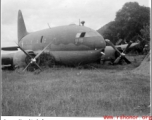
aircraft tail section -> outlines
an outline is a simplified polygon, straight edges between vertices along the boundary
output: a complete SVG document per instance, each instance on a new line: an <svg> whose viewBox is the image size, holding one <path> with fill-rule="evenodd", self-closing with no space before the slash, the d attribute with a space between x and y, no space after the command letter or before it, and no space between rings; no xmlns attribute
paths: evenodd
<svg viewBox="0 0 152 120"><path fill-rule="evenodd" d="M22 14L21 10L19 10L18 13L18 42L25 36L28 34L26 28Z"/></svg>

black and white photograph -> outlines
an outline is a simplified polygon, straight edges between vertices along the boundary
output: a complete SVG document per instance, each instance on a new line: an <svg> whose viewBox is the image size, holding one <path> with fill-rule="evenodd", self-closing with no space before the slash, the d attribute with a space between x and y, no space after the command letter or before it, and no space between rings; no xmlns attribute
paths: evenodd
<svg viewBox="0 0 152 120"><path fill-rule="evenodd" d="M114 119L115 117L120 120L130 119L136 120L140 117L144 120L152 119L150 112L151 104L150 100L151 92L151 72L151 39L150 34L151 0L1 0L1 71L2 79L1 83L2 89L1 100L1 116L13 116L36 117L45 119L45 117L89 117L107 119ZM4 118L1 120L9 120Z"/></svg>

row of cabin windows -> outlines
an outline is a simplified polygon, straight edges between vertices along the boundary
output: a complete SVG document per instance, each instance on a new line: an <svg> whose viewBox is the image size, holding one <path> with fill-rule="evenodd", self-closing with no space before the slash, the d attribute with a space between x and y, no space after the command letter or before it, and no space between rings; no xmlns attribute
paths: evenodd
<svg viewBox="0 0 152 120"><path fill-rule="evenodd" d="M29 44L42 43L46 43L46 39L44 38L40 38L42 39L38 39L35 41L36 40L32 41L34 40L26 41L22 42L25 44Z"/></svg>

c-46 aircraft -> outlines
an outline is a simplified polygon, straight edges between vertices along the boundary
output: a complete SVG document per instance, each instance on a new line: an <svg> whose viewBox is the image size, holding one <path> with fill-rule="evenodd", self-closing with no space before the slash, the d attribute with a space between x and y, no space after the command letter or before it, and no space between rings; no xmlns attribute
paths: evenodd
<svg viewBox="0 0 152 120"><path fill-rule="evenodd" d="M19 9L18 14L18 40L17 47L15 47L20 49L20 51L16 51L12 53L6 54L2 54L2 65L4 65L11 64L12 66L19 67L25 67L23 71L24 71L29 68L28 67L33 65L37 66L37 68L41 69L39 65L40 61L40 56L45 53L46 53L51 56L52 56L53 60L52 62L63 63L61 64L72 65L76 65L89 63L96 62L100 61L101 57L105 58L109 58L108 55L113 56L116 51L120 54L119 57L115 58L118 62L121 58L125 58L125 53L121 52L108 40L105 41L103 37L97 32L96 31L84 26L81 26L73 24L65 26L62 26L51 28L29 33L26 29L23 17L21 12ZM4 47L6 48L2 48L2 50L11 50L16 48L14 47ZM111 46L106 47L106 42L108 42ZM127 44L124 48L128 48L131 44Z"/></svg>

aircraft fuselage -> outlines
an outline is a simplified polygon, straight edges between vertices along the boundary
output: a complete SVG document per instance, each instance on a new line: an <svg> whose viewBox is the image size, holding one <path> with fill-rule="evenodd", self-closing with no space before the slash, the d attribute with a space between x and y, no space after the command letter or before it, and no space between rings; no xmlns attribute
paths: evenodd
<svg viewBox="0 0 152 120"><path fill-rule="evenodd" d="M94 62L100 59L101 55L100 52L105 48L106 44L103 37L97 32L96 31L89 28L83 26L73 25L69 25L67 26L63 26L47 29L35 32L28 34L20 40L19 45L25 50L39 51L46 47L51 41L52 43L47 49L54 57L57 62L60 62L66 64L72 64L87 63Z"/></svg>
<svg viewBox="0 0 152 120"><path fill-rule="evenodd" d="M20 42L19 43L20 46L26 50L34 50L34 51L43 49L44 47L52 41L53 43L47 48L51 51L80 51L87 50L104 49L106 45L106 44L103 37L97 32L89 28L82 26L72 25L68 25L70 26L63 26L47 29L31 33L22 38ZM43 39L41 41L41 38L43 35Z"/></svg>

